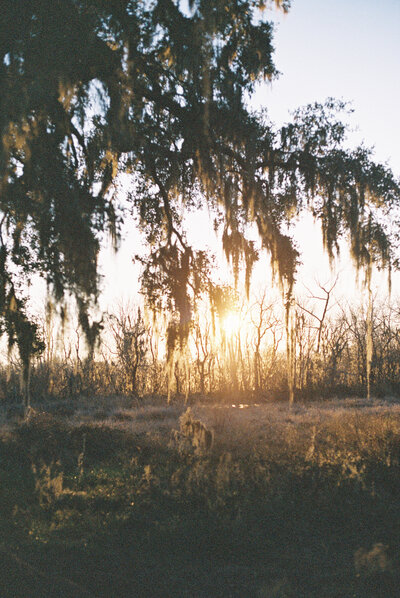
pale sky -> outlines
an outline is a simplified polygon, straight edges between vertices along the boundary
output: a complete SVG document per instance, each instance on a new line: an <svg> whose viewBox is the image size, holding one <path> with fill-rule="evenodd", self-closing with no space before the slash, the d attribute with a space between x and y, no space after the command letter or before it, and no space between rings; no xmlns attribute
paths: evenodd
<svg viewBox="0 0 400 598"><path fill-rule="evenodd" d="M292 8L286 16L276 11L270 12L276 22L275 41L275 62L281 76L269 86L264 86L259 89L253 101L268 108L272 120L280 124L287 120L289 112L299 106L326 99L331 96L352 102L354 110L353 123L361 129L355 137L355 143L365 139L368 146L375 146L377 160L387 162L400 175L400 148L398 140L400 128L400 0L293 0Z"/></svg>
<svg viewBox="0 0 400 598"><path fill-rule="evenodd" d="M355 146L362 141L375 148L375 160L387 163L400 177L400 0L295 0L287 16L275 11L268 12L276 23L275 40L275 64L282 75L271 84L260 85L252 101L253 106L267 107L272 121L279 125L291 119L289 112L300 106L317 101L322 102L329 96L351 102L355 111L351 119L351 126L358 129L350 137ZM129 298L136 292L139 268L132 266L131 257L137 250L138 237L134 232L116 257L104 251L105 292L102 304L106 306L121 298ZM320 236L308 219L301 224L299 234L304 266L298 278L309 282L315 279L325 282L330 278L328 260L320 254ZM344 252L344 258L338 266L343 287L351 294L357 293L355 275ZM199 241L204 234L196 219L196 237ZM394 291L400 288L400 276L395 275ZM257 270L261 278L264 267L261 263ZM376 286L381 285L381 279L376 278Z"/></svg>

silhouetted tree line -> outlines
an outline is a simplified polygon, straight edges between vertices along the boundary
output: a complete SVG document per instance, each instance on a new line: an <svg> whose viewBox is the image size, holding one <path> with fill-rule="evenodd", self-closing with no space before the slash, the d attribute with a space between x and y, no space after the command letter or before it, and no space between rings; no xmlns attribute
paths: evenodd
<svg viewBox="0 0 400 598"><path fill-rule="evenodd" d="M36 274L45 279L49 293L63 318L70 295L75 298L81 328L93 351L103 323L93 317L100 293L98 263L99 253L107 231L117 247L126 208L135 216L143 237L141 289L151 307L169 314L167 330L169 395L183 374L192 381L194 369L187 370L186 344L195 324L198 297L206 293L213 302L217 292L209 275L214 258L203 248L198 250L190 244L182 215L199 208L209 211L219 231L222 247L237 277L242 266L248 293L253 265L266 252L281 287L286 307L286 339L291 334L294 285L300 254L287 226L301 213L310 212L321 225L324 246L331 258L338 253L340 239L347 239L354 266L368 277L373 264L386 269L397 265L398 232L391 214L400 202L399 182L386 166L374 162L372 152L364 146L348 150L346 104L332 99L294 111L290 121L280 128L272 125L264 109L256 113L248 102L258 83L279 76L273 60L273 25L267 7L288 11L290 0L191 0L187 3L165 0L146 1L130 0L2 0L0 30L0 333L7 338L10 351L17 349L24 366L25 403L29 403L31 367L43 349L37 324L28 317L28 284ZM252 386L251 376L244 382L236 346L226 348L229 357L217 355L203 386L219 385L217 373L229 369L233 386ZM260 347L254 347L253 369L262 388ZM74 364L71 388L77 386L81 367ZM292 338L286 348L291 367L295 357ZM123 190L119 184L122 173L129 182ZM295 386L292 368L288 375L290 389ZM257 244L248 232L258 230ZM144 366L137 363L138 378ZM218 361L229 359L229 368Z"/></svg>
<svg viewBox="0 0 400 598"><path fill-rule="evenodd" d="M184 400L194 396L224 401L239 400L288 400L287 359L284 314L277 303L267 303L265 293L249 307L242 309L237 330L225 331L204 314L196 318L184 356L173 363L173 372L169 383L165 326L155 322L149 323L139 308L121 309L107 320L99 347L93 355L87 355L78 330L68 339L59 339L57 350L54 337L48 337L45 351L34 362L31 372L31 393L33 401L78 399L82 397L121 395L139 400L147 395L167 396L170 384L170 398ZM349 394L367 395L367 310L364 306L335 305L334 315L322 306L323 319L318 313L317 306L299 301L295 308L290 341L293 347L293 379L295 399L302 400ZM396 394L400 393L400 306L375 303L372 314L373 348L371 371L371 390L373 395ZM20 401L24 395L24 385L20 383L24 365L16 356L0 368L0 390L3 401L10 403Z"/></svg>

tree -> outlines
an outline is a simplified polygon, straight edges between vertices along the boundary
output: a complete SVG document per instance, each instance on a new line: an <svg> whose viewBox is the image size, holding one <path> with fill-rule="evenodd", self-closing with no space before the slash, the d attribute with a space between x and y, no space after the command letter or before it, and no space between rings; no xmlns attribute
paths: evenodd
<svg viewBox="0 0 400 598"><path fill-rule="evenodd" d="M193 335L195 350L195 364L199 380L199 389L202 396L206 395L206 381L208 377L208 386L210 387L210 364L214 357L213 351L211 330L211 322L203 315L201 322L199 317L197 317L193 327ZM208 372L206 367L208 363Z"/></svg>
<svg viewBox="0 0 400 598"><path fill-rule="evenodd" d="M258 393L265 383L262 379L262 362L260 348L263 340L268 331L277 326L277 319L273 311L274 302L267 304L266 290L264 289L255 302L252 308L251 322L254 328L252 347L254 351L254 390Z"/></svg>
<svg viewBox="0 0 400 598"><path fill-rule="evenodd" d="M129 305L125 307L121 305L117 314L110 314L110 327L115 346L115 353L118 359L119 366L123 374L124 384L124 390L128 390L134 397L137 393L137 380L139 367L143 365L148 349L148 327L145 323L140 308L134 312Z"/></svg>
<svg viewBox="0 0 400 598"><path fill-rule="evenodd" d="M332 258L341 236L348 236L356 267L369 269L372 262L387 267L393 260L391 241L383 218L400 196L399 185L389 170L373 162L367 149L344 150L346 129L337 115L346 106L334 101L297 111L292 122L277 131L264 115L250 112L246 100L260 79L278 75L273 62L272 27L261 10L269 3L258 0L190 0L186 11L174 0L3 0L0 30L0 213L0 312L2 321L22 351L15 323L15 305L21 321L26 319L21 281L36 272L42 273L52 294L60 303L67 292L76 297L81 324L92 345L99 326L87 316L99 293L97 259L103 231L107 228L117 241L121 214L115 185L119 172L132 172L131 200L150 250L144 258L143 287L152 305L164 298L174 316L171 331L177 347L185 345L196 300L201 293L213 293L207 255L191 248L182 229L181 210L203 205L220 215L224 251L232 261L236 275L243 260L248 288L252 268L259 255L253 242L246 238L247 224L256 223L262 247L268 251L290 309L299 254L287 229L287 223L303 209L310 209L321 222L325 247ZM289 2L275 0L276 6L287 11Z"/></svg>

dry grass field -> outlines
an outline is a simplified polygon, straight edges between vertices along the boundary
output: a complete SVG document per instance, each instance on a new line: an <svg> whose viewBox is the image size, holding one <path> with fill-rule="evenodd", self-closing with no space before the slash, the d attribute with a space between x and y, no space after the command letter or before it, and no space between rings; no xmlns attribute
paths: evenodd
<svg viewBox="0 0 400 598"><path fill-rule="evenodd" d="M0 472L0 593L1 597L71 596L124 597L207 597L312 598L397 596L400 579L400 401L390 398L370 401L354 398L293 405L291 409L284 403L256 404L211 404L204 402L167 406L160 398L138 403L121 398L38 405L26 421L21 419L18 409L4 408L1 415Z"/></svg>

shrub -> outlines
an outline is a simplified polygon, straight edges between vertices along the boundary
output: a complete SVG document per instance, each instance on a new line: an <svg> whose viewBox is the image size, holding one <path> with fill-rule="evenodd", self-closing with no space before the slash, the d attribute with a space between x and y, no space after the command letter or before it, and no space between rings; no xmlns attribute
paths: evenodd
<svg viewBox="0 0 400 598"><path fill-rule="evenodd" d="M183 413L179 419L180 426L180 430L175 432L174 434L177 441L200 452L204 451L208 451L211 449L213 442L213 432L206 427L200 420L194 418L191 408L190 407Z"/></svg>

